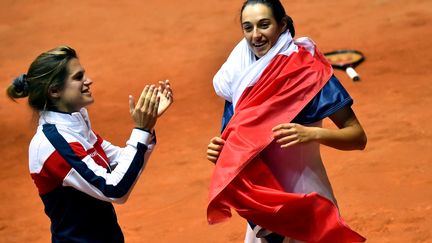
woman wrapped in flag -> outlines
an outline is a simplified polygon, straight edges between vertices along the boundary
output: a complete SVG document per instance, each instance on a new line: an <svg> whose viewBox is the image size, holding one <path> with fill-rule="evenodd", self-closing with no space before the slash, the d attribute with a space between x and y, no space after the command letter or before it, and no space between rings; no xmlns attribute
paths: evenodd
<svg viewBox="0 0 432 243"><path fill-rule="evenodd" d="M293 39L295 32L292 20L286 13L279 0L250 0L243 3L240 19L244 37L233 50L214 78L213 82L216 93L226 100L222 124L222 135L211 139L207 152L207 158L216 164L211 181L207 216L210 224L217 223L228 219L231 215L231 208L248 221L245 242L314 242L327 243L364 242L365 238L350 228L340 215L334 195L321 158L319 148L321 144L341 150L361 150L365 148L367 140L365 133L352 108L353 100L334 75L330 65L310 38ZM322 128L322 119L329 117L338 128L334 129Z"/></svg>
<svg viewBox="0 0 432 243"><path fill-rule="evenodd" d="M29 166L30 172L45 207L45 212L51 221L52 242L124 242L124 237L118 222L112 203L125 203L144 168L155 145L156 140L154 130L157 118L169 108L173 101L172 91L168 81L159 81L160 86L148 85L144 88L136 104L132 96L129 97L129 110L135 127L132 131L130 137L123 148L114 145L103 139L92 130L86 107L94 102L90 87L93 82L87 75L80 63L75 50L67 46L61 46L40 54L32 63L27 73L18 76L8 88L7 93L12 100L27 97L30 107L39 114L39 125L29 147Z"/></svg>

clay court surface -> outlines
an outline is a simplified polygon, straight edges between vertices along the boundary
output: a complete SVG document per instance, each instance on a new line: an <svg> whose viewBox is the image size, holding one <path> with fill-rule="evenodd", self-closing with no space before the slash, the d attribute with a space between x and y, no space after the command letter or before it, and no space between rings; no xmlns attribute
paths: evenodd
<svg viewBox="0 0 432 243"><path fill-rule="evenodd" d="M233 219L220 225L208 226L206 222L207 191L213 165L204 159L209 138L218 134L223 103L213 92L212 77L241 37L241 32L238 20L241 1L233 0L120 1L2 0L0 4L0 85L4 90L14 77L26 71L31 61L40 53L59 45L66 44L76 49L87 72L94 82L92 89L96 102L89 109L94 130L115 144L123 145L129 135L132 125L128 112L128 94L138 95L145 84L170 78L175 92L175 104L157 124L158 146L127 203L115 207L127 242L242 242L245 222L234 213ZM368 135L368 144L365 151L344 152L322 147L322 154L343 215L353 228L368 238L371 243L401 243L432 242L432 85L432 0L358 0L306 1L282 1L296 24L297 37L308 36L315 40L321 51L348 48L358 49L366 54L366 61L357 68L363 80L354 84L343 71L334 71L355 101L354 108ZM0 145L2 157L0 164L0 242L50 242L49 221L43 210L43 206L28 171L28 144L34 132L36 121L24 99L17 104L0 95ZM323 125L331 127L331 123L327 121Z"/></svg>

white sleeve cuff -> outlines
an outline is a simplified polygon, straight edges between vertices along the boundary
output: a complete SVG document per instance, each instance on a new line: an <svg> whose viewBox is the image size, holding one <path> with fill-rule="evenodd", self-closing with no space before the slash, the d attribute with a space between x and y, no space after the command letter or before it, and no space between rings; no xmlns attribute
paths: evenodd
<svg viewBox="0 0 432 243"><path fill-rule="evenodd" d="M128 143L135 145L139 142L140 143L144 143L142 144L148 145L152 144L153 136L153 135L143 130L138 129L134 128L136 129L133 129L129 140Z"/></svg>

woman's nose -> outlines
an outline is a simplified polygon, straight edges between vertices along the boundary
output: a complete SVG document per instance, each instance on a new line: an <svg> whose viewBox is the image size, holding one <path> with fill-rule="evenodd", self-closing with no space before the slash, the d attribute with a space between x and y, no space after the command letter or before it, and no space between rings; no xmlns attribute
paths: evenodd
<svg viewBox="0 0 432 243"><path fill-rule="evenodd" d="M259 29L258 28L254 28L252 36L254 39L258 39L262 37L262 35Z"/></svg>
<svg viewBox="0 0 432 243"><path fill-rule="evenodd" d="M93 82L90 78L86 77L85 76L84 83L86 85L91 85Z"/></svg>

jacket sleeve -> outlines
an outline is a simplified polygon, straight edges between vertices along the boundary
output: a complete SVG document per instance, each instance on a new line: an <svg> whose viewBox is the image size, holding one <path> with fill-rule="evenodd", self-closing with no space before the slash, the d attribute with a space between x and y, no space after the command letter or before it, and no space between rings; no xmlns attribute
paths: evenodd
<svg viewBox="0 0 432 243"><path fill-rule="evenodd" d="M100 200L118 203L124 203L127 199L136 181L140 175L148 159L148 156L144 156L148 150L152 137L150 133L138 129L134 129L125 147L120 149L115 156L110 156L116 160L117 166L111 170L100 162L98 152L88 153L82 145L78 143L69 144L57 130L54 126L47 126L44 130L45 135L61 156L71 167L70 171L66 175L63 180L63 186L70 186Z"/></svg>
<svg viewBox="0 0 432 243"><path fill-rule="evenodd" d="M115 168L121 162L123 158L123 154L127 153L129 151L126 151L127 147L122 147L124 148L111 144L109 141L103 140L101 146L107 156L108 160L108 162L112 168ZM151 136L144 138L147 140L146 147L147 145L147 150L144 155L145 157L144 161L147 161L151 154L156 144L156 138L154 130L150 135ZM138 129L134 129L132 133L138 133L141 131L145 133L146 135L149 134L145 131Z"/></svg>

